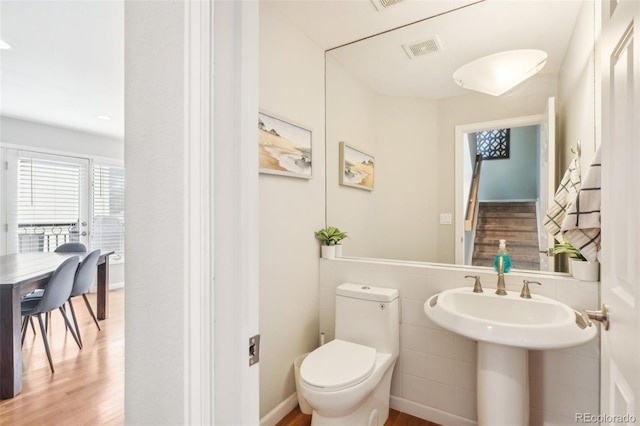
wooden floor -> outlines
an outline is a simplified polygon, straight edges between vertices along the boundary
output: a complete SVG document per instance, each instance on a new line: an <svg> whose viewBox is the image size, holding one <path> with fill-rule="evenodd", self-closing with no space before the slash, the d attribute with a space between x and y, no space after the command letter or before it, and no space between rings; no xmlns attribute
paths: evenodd
<svg viewBox="0 0 640 426"><path fill-rule="evenodd" d="M98 331L80 299L74 303L79 318L84 348L80 350L69 333L65 331L63 322L58 312L54 312L48 336L51 347L55 373L51 375L41 336L29 330L23 348L23 391L14 398L0 401L0 425L25 426L71 425L75 426L124 425L124 289L110 291L110 317L100 323L102 331ZM391 409L385 426L439 426L433 423ZM311 424L311 416L305 415L297 407L279 422L277 426L307 426ZM90 296L91 303L95 307L95 295Z"/></svg>
<svg viewBox="0 0 640 426"><path fill-rule="evenodd" d="M389 417L384 426L440 426L435 423L430 422L413 416L390 409ZM309 426L311 423L311 416L303 414L297 405L297 407L281 420L276 426Z"/></svg>
<svg viewBox="0 0 640 426"><path fill-rule="evenodd" d="M11 399L0 401L0 424L17 426L32 425L44 426L49 425L124 425L124 289L110 291L110 317L100 323L102 331L98 331L89 315L81 298L73 301L79 318L83 347L81 351L70 334L65 331L64 324L59 312L54 311L48 336L51 347L55 373L50 371L39 329L36 321L37 336L29 329L23 348L23 388L21 394ZM95 295L90 296L91 303L95 308Z"/></svg>

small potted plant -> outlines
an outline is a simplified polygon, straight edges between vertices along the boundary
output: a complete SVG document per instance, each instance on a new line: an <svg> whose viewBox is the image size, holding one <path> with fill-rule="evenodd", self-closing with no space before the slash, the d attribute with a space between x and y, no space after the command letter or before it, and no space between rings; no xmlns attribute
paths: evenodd
<svg viewBox="0 0 640 426"><path fill-rule="evenodd" d="M327 227L314 232L315 238L322 242L321 250L322 248L322 258L326 258L331 259L336 257L336 249L339 245L341 240L347 237L347 234L336 227Z"/></svg>
<svg viewBox="0 0 640 426"><path fill-rule="evenodd" d="M567 239L563 237L563 243L555 246L553 250L553 254L568 254L570 265L570 271L573 277L580 280L589 281L597 281L599 278L599 264L597 261L591 262L586 259L579 249L573 246Z"/></svg>

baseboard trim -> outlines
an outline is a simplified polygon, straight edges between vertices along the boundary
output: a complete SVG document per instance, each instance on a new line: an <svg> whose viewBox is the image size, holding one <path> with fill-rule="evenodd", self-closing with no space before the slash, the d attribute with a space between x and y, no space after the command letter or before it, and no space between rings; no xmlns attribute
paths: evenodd
<svg viewBox="0 0 640 426"><path fill-rule="evenodd" d="M454 426L477 426L477 422L473 420L417 403L403 398L397 397L392 395L390 398L390 407L398 411L430 421L441 425ZM268 413L260 419L260 426L274 426L298 405L297 395L295 392L287 398Z"/></svg>
<svg viewBox="0 0 640 426"><path fill-rule="evenodd" d="M260 419L260 426L274 426L281 420L298 405L297 393L295 392L278 405L266 415Z"/></svg>
<svg viewBox="0 0 640 426"><path fill-rule="evenodd" d="M116 283L109 283L109 290L112 290L121 289L125 287L125 282L118 282Z"/></svg>
<svg viewBox="0 0 640 426"><path fill-rule="evenodd" d="M442 425L453 426L477 426L477 422L473 420L462 417L440 410L398 397L392 395L390 399L390 407L398 411L426 420Z"/></svg>

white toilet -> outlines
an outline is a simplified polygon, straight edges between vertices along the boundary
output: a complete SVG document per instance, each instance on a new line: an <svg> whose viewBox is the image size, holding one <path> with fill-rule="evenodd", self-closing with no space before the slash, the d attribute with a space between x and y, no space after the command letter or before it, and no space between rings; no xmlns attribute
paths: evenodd
<svg viewBox="0 0 640 426"><path fill-rule="evenodd" d="M388 418L391 380L393 369L399 353L399 306L397 289L384 288L347 283L338 286L336 292L335 339L310 353L304 360L300 368L300 384L302 395L312 408L312 425L382 426Z"/></svg>

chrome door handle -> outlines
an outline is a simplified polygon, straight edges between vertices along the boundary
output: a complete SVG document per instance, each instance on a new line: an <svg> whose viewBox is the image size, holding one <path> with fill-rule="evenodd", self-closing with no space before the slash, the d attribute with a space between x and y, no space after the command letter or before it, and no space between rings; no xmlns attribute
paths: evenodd
<svg viewBox="0 0 640 426"><path fill-rule="evenodd" d="M584 311L590 319L601 322L603 325L605 331L609 329L610 321L609 315L609 311L607 305L603 303L600 310L586 310Z"/></svg>

